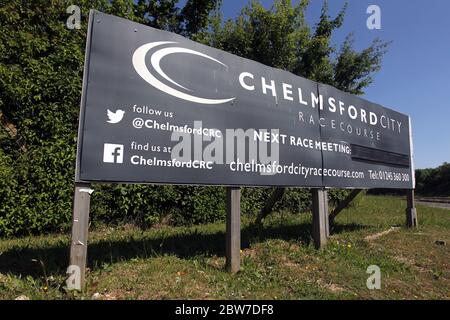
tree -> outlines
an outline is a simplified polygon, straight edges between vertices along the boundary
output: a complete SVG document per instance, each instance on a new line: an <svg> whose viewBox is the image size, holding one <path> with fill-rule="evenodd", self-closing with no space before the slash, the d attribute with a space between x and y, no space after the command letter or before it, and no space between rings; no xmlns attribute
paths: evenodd
<svg viewBox="0 0 450 320"><path fill-rule="evenodd" d="M420 169L415 170L416 185L416 189L418 194L426 196L450 196L450 164L445 161L442 165L436 168Z"/></svg>
<svg viewBox="0 0 450 320"><path fill-rule="evenodd" d="M388 44L377 39L367 48L359 52L353 49L353 35L349 35L338 52L332 44L332 33L343 25L347 6L346 4L334 18L330 17L328 10L328 1L324 2L319 20L315 28L311 28L305 20L306 11L309 5L309 0L302 0L294 6L290 0L276 0L270 9L265 9L258 0L253 0L243 9L237 18L228 20L223 26L217 23L212 26L209 41L210 45L252 60L258 61L266 65L285 70L306 78L334 86L344 91L359 95L364 93L364 89L373 81L373 74L381 68L382 58L386 51ZM302 199L304 207L307 190L291 189L285 194L282 205L292 208L296 206L295 199ZM329 192L331 201L335 203L346 196L346 192L335 190Z"/></svg>
<svg viewBox="0 0 450 320"><path fill-rule="evenodd" d="M341 89L354 93L361 93L370 83L372 74L379 69L385 45L379 42L359 53L352 49L351 39L345 42L338 56L334 58L335 48L330 45L333 31L341 26L344 18L345 8L333 19L328 16L328 9L325 2L319 22L313 31L303 18L309 2L304 0L294 7L289 0L276 0L272 9L266 10L256 1L251 2L236 19L222 23L219 0L187 0L181 7L178 0L78 0L77 4L82 10L81 30L68 30L66 8L73 3L69 0L0 0L0 123L14 129L14 134L9 134L0 126L0 236L61 229L68 226L71 215L75 155L88 11L92 8L161 29L168 30L239 55L319 81L334 85ZM224 188L201 188L170 186L96 186L92 204L93 221L100 219L107 222L125 218L150 224L165 216L171 215L175 223L195 223L215 220L224 216ZM246 189L242 205L244 212L255 212L268 193L265 189ZM290 194L281 206L297 211L299 201L304 195Z"/></svg>
<svg viewBox="0 0 450 320"><path fill-rule="evenodd" d="M6 123L18 133L13 135L6 134L5 128L0 127L0 177L3 181L0 185L0 235L56 230L67 225L71 216L75 153L88 13L91 8L150 25L172 29L187 36L193 36L204 29L208 23L209 11L215 8L216 0L188 0L183 8L176 7L177 1L170 0L150 1L116 0L81 0L76 2L82 11L81 30L71 30L66 27L67 14L66 10L74 1L48 0L0 0L0 104L1 124ZM124 216L136 214L158 196L159 209L166 208L170 201L176 202L181 197L168 187L159 189L161 195L155 195L152 188L140 187L107 186L98 188L108 190L96 194L92 209L97 212L118 211ZM137 198L134 203L121 199L133 193ZM19 136L26 145L26 152L16 143ZM117 202L111 202L108 196L117 194Z"/></svg>
<svg viewBox="0 0 450 320"><path fill-rule="evenodd" d="M223 27L216 27L210 44L219 48L273 67L280 68L306 78L334 86L344 91L355 94L363 94L363 90L373 81L372 75L380 69L383 56L389 44L377 39L367 48L359 52L353 49L353 36L349 35L338 53L332 42L332 33L343 25L347 6L346 4L335 18L330 18L328 11L328 2L324 3L319 21L313 31L305 20L305 14L309 4L309 0L302 0L297 5L293 6L290 0L276 0L271 9L266 9L257 1L253 1L243 9L241 13L236 19L227 21Z"/></svg>
<svg viewBox="0 0 450 320"><path fill-rule="evenodd" d="M137 0L136 15L143 23L152 27L177 33L187 37L193 37L194 35L203 31L208 27L210 20L210 13L220 5L219 0L187 0L183 8L178 7L179 0Z"/></svg>

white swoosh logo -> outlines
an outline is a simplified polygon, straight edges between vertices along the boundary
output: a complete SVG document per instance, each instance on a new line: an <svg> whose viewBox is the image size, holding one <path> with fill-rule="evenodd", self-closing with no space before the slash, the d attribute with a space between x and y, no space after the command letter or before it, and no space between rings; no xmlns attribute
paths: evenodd
<svg viewBox="0 0 450 320"><path fill-rule="evenodd" d="M173 44L177 42L163 41L159 41L145 44L141 46L134 52L132 60L133 65L137 73L147 82L154 87L172 96L191 102L203 104L220 104L229 102L237 98L236 97L225 99L211 99L203 98L182 92L165 84L152 75L148 69L145 62L145 58L148 52L153 48L166 44ZM161 68L160 63L161 59L170 54L179 53L186 53L199 56L213 61L223 66L228 70L228 66L217 60L205 54L189 49L178 47L171 47L160 49L153 53L151 57L151 63L154 69L158 74L171 83L185 90L192 91L179 84L170 78Z"/></svg>

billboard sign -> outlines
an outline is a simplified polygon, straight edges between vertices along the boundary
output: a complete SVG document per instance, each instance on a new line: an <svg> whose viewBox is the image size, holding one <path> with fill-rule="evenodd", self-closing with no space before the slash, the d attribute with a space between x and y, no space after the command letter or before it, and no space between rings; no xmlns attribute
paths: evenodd
<svg viewBox="0 0 450 320"><path fill-rule="evenodd" d="M413 188L413 177L410 121L408 116L322 84L189 40L176 34L155 29L120 18L94 11L89 27L78 146L76 181L81 182L107 182L255 186L370 188Z"/></svg>

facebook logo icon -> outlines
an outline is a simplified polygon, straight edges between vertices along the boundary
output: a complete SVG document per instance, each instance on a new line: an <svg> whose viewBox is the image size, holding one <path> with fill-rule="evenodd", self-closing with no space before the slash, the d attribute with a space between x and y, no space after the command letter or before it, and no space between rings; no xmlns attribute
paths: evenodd
<svg viewBox="0 0 450 320"><path fill-rule="evenodd" d="M122 164L123 162L123 151L124 145L106 143L104 145L103 162L106 163L117 163Z"/></svg>

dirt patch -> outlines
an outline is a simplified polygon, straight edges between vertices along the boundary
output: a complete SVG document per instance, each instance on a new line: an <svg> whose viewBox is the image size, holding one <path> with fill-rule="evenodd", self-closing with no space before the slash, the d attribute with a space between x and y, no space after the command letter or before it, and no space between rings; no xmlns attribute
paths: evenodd
<svg viewBox="0 0 450 320"><path fill-rule="evenodd" d="M318 279L316 282L318 285L334 293L341 293L346 291L346 289L338 285L337 284L324 282L322 279Z"/></svg>
<svg viewBox="0 0 450 320"><path fill-rule="evenodd" d="M285 256L280 257L280 264L291 269L295 269L296 274L303 274L305 275L313 273L319 269L319 267L320 266L309 263L304 263L292 261L292 260Z"/></svg>
<svg viewBox="0 0 450 320"><path fill-rule="evenodd" d="M121 299L122 296L120 294L114 293L110 292L112 293L103 292L105 293L94 293L91 298L93 300L117 300Z"/></svg>
<svg viewBox="0 0 450 320"><path fill-rule="evenodd" d="M290 268L300 268L300 266L298 264L291 261L288 261L284 262L284 265Z"/></svg>
<svg viewBox="0 0 450 320"><path fill-rule="evenodd" d="M413 260L404 256L400 255L396 256L391 257L396 261L404 264L420 272L428 272L428 270L420 266Z"/></svg>
<svg viewBox="0 0 450 320"><path fill-rule="evenodd" d="M257 254L257 251L258 250L249 248L247 249L242 250L241 254L243 258L244 257L255 258Z"/></svg>
<svg viewBox="0 0 450 320"><path fill-rule="evenodd" d="M391 227L391 228L382 232L371 235L365 237L364 240L369 242L377 239L390 233L400 230L400 227Z"/></svg>

